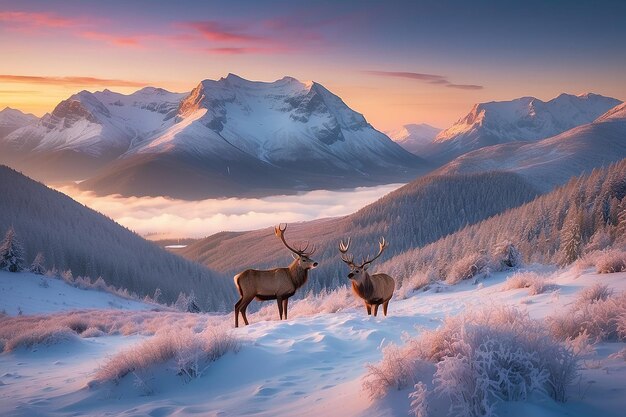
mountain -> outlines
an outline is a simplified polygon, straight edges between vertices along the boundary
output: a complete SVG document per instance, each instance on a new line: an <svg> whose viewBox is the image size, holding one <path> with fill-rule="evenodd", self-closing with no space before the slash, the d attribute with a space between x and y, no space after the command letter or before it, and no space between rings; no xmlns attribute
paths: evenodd
<svg viewBox="0 0 626 417"><path fill-rule="evenodd" d="M13 167L18 168L39 179L49 181L70 179L80 180L92 174L99 168L115 159L128 150L131 145L140 142L165 125L173 124L173 119L179 102L184 95L170 92L156 88L148 87L129 95L124 95L106 90L94 93L82 91L59 103L52 112L43 116L38 122L13 131L0 142L6 157L0 157L0 163L10 163Z"/></svg>
<svg viewBox="0 0 626 417"><path fill-rule="evenodd" d="M555 98L546 102L533 97L524 97L510 101L482 103L474 106L468 115L458 121L451 127L439 133L432 144L423 151L422 155L427 158L431 158L443 163L449 161L462 154L487 146L518 141L532 141L544 139L561 133L578 126L590 123L607 111L622 102L616 99L589 93L581 95L562 94Z"/></svg>
<svg viewBox="0 0 626 417"><path fill-rule="evenodd" d="M389 242L389 247L381 257L383 261L394 255L435 241L466 226L477 222L529 201L537 196L537 191L519 176L511 173L492 172L471 175L439 176L428 175L415 180L349 216L298 223L289 224L286 234L288 241L296 244L307 240L317 248L313 258L321 264L312 274L306 289L318 290L324 287L333 287L345 283L346 267L339 258L338 245L340 239L351 237L356 259L376 252L380 236L385 236ZM265 268L289 263L291 258L289 253L275 236L272 228L246 232L220 233L197 241L182 249L177 249L176 253L225 273L233 274L249 268Z"/></svg>
<svg viewBox="0 0 626 417"><path fill-rule="evenodd" d="M620 104L599 117L591 123L574 128L552 137L538 141L517 141L483 148L461 156L438 170L437 174L451 174L485 172L493 170L505 170L522 175L541 190L548 191L555 186L567 182L571 177L620 160L626 156L626 104Z"/></svg>
<svg viewBox="0 0 626 417"><path fill-rule="evenodd" d="M420 124L407 124L398 129L385 132L389 137L408 151L417 155L420 155L424 147L432 143L435 138L442 130L424 123Z"/></svg>
<svg viewBox="0 0 626 417"><path fill-rule="evenodd" d="M42 252L46 259L45 266L50 269L54 267L60 271L71 270L74 275L89 276L94 279L101 275L108 284L127 289L140 295L153 295L157 287L163 292L162 301L174 302L181 291L188 293L194 291L199 304L204 308L217 309L226 300L234 299L234 288L231 281L208 269L170 253L100 214L88 208L59 192L52 190L5 166L0 167L0 237L10 226L14 228L18 238L26 250L26 263L30 264L38 252Z"/></svg>
<svg viewBox="0 0 626 417"><path fill-rule="evenodd" d="M202 81L180 104L173 123L146 140L134 145L113 164L93 178L81 183L81 187L101 194L118 193L125 195L166 195L182 198L237 196L254 196L323 188L342 188L409 180L426 169L423 161L407 152L369 124L362 115L353 111L337 96L316 82L303 83L289 76L271 83L248 81L230 73L225 79Z"/></svg>
<svg viewBox="0 0 626 417"><path fill-rule="evenodd" d="M82 91L59 103L53 112L42 117L37 123L17 129L0 141L0 161L41 180L50 181L70 180L81 181L81 188L101 194L119 193L125 195L162 195L190 199L207 197L250 196L297 192L302 190L344 188L393 182L408 181L429 168L424 161L408 152L371 126L362 115L352 110L338 97L319 84L286 77L274 82L253 82L229 73L224 79L202 81L189 93L177 94L150 86L127 96L106 90L94 93Z"/></svg>
<svg viewBox="0 0 626 417"><path fill-rule="evenodd" d="M26 114L18 110L7 107L0 111L0 140L6 136L10 133L22 127L35 123L38 119L37 117L31 114Z"/></svg>

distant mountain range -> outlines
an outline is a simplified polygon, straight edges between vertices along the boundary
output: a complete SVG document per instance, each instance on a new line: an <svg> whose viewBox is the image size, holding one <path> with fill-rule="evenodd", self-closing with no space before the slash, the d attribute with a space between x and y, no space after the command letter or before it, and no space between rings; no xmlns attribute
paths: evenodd
<svg viewBox="0 0 626 417"><path fill-rule="evenodd" d="M536 141L515 141L487 147L462 155L438 170L436 174L451 174L485 172L495 170L503 170L520 174L542 191L548 191L555 186L567 182L571 177L620 160L626 157L626 104L620 104L590 123L579 126L552 137Z"/></svg>
<svg viewBox="0 0 626 417"><path fill-rule="evenodd" d="M581 125L590 123L609 110L622 103L620 100L595 94L588 93L579 95L562 94L555 98L546 102L533 97L524 97L510 101L492 102L476 104L469 113L449 128L440 132L431 143L421 147L418 154L434 163L441 165L463 154L488 146L519 141L535 141L554 136Z"/></svg>
<svg viewBox="0 0 626 417"><path fill-rule="evenodd" d="M387 131L386 133L389 137L408 151L418 155L422 152L424 148L431 144L435 138L442 130L424 123L420 124L406 124L399 129Z"/></svg>
<svg viewBox="0 0 626 417"><path fill-rule="evenodd" d="M47 114L35 123L17 129L0 139L1 160L41 180L86 180L79 186L101 194L118 193L125 195L165 195L182 198L263 195L321 188L332 189L410 180L427 169L424 161L405 150L369 124L362 115L353 111L337 96L316 82L304 83L289 77L270 83L248 81L231 74L216 81L204 80L188 94L177 94L154 88L146 88L128 96L106 90L95 93L83 91L60 103L51 114Z"/></svg>

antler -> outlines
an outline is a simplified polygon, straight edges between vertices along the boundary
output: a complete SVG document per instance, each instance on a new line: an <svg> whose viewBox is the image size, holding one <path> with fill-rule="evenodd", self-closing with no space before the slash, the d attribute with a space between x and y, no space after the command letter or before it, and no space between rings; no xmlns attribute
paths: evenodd
<svg viewBox="0 0 626 417"><path fill-rule="evenodd" d="M301 256L305 255L308 256L312 255L315 251L314 245L311 250L308 252L309 246L308 242L303 249L295 249L290 246L285 240L284 233L287 227L287 224L284 224L284 228L281 223L275 227L275 233L281 240L286 247L295 254Z"/></svg>
<svg viewBox="0 0 626 417"><path fill-rule="evenodd" d="M365 261L361 264L361 268L368 264L372 263L375 260L381 255L388 245L388 243L385 239L383 236L379 242L379 251L377 255L373 258L370 260Z"/></svg>
<svg viewBox="0 0 626 417"><path fill-rule="evenodd" d="M351 237L350 239L349 237L346 244L343 240L340 241L339 246L339 251L340 251L342 255L341 256L342 261L349 265L350 267L354 267L354 256L352 255L347 254L351 241Z"/></svg>

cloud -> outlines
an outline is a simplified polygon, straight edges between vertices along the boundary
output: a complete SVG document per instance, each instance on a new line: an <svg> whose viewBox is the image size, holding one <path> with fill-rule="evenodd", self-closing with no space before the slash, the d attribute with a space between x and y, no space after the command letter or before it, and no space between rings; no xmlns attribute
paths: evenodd
<svg viewBox="0 0 626 417"><path fill-rule="evenodd" d="M122 36L114 35L109 33L105 33L93 31L84 31L80 32L80 36L87 39L99 41L113 45L121 46L126 47L141 47L141 37L137 36Z"/></svg>
<svg viewBox="0 0 626 417"><path fill-rule="evenodd" d="M147 83L128 80L108 79L89 77L72 76L66 77L42 76L10 75L6 74L0 74L0 82L9 83L45 84L48 85L75 86L106 86L129 87L143 87L147 85Z"/></svg>
<svg viewBox="0 0 626 417"><path fill-rule="evenodd" d="M426 82L432 84L441 85L450 88L465 90L479 90L485 88L481 85L463 84L457 84L450 82L448 78L444 75L409 72L387 71L368 70L363 72L367 74L379 76L400 78L404 78Z"/></svg>
<svg viewBox="0 0 626 417"><path fill-rule="evenodd" d="M142 235L157 238L203 237L222 231L242 231L263 228L282 222L294 222L347 215L372 202L402 185L401 183L381 186L339 191L314 191L292 196L276 196L254 199L210 199L198 201L189 201L158 197L125 197L114 195L100 197L91 192L78 190L76 187L68 186L56 188L83 204L102 213Z"/></svg>
<svg viewBox="0 0 626 417"><path fill-rule="evenodd" d="M248 34L244 32L238 27L225 25L215 21L193 21L189 22L180 22L174 25L186 29L191 29L196 32L206 40L218 42L257 42L265 40L263 37Z"/></svg>
<svg viewBox="0 0 626 417"><path fill-rule="evenodd" d="M0 12L0 21L12 27L23 28L24 25L32 27L65 28L75 26L79 23L76 20L64 17L61 17L51 13L41 13L17 11L7 11L3 12Z"/></svg>

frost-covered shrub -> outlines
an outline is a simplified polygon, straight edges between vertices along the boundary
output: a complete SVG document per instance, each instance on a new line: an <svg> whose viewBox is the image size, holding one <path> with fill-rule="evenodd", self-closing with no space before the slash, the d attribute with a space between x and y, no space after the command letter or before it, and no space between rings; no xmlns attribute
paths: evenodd
<svg viewBox="0 0 626 417"><path fill-rule="evenodd" d="M66 326L54 326L52 327L40 326L30 328L26 329L16 336L5 341L4 346L4 351L13 351L18 348L29 348L38 345L52 345L77 340L77 334Z"/></svg>
<svg viewBox="0 0 626 417"><path fill-rule="evenodd" d="M517 248L511 241L506 241L501 243L495 247L493 253L494 259L498 264L499 269L502 270L509 268L516 268L522 265L522 256L520 252Z"/></svg>
<svg viewBox="0 0 626 417"><path fill-rule="evenodd" d="M422 382L418 382L418 383L414 385L414 391L409 394L409 399L411 399L410 407L410 413L416 417L429 417L429 412L428 393L426 385Z"/></svg>
<svg viewBox="0 0 626 417"><path fill-rule="evenodd" d="M489 264L489 259L485 254L479 253L470 254L454 263L447 274L446 281L451 284L459 283L460 281L470 279L482 272Z"/></svg>
<svg viewBox="0 0 626 417"><path fill-rule="evenodd" d="M551 333L557 338L562 340L573 339L586 332L593 341L610 341L626 339L626 291L614 296L608 296L604 299L595 297L607 295L604 291L596 292L594 297L592 291L585 295L581 295L571 308L565 313L548 317L547 322Z"/></svg>
<svg viewBox="0 0 626 417"><path fill-rule="evenodd" d="M605 300L613 294L613 290L609 288L606 284L596 283L582 290L576 299L575 304L575 308L583 308L589 304L599 301Z"/></svg>
<svg viewBox="0 0 626 417"><path fill-rule="evenodd" d="M235 351L238 347L237 341L233 335L224 328L210 328L200 333L195 333L188 329L177 330L169 329L158 334L151 338L120 352L108 360L96 373L95 382L100 383L108 381L116 382L128 374L149 369L153 366L172 361L178 374L190 378L200 376L203 370L207 365L230 351Z"/></svg>
<svg viewBox="0 0 626 417"><path fill-rule="evenodd" d="M45 263L45 259L42 253L40 252L39 252L34 259L30 267L29 268L29 272L39 275L44 275L46 272Z"/></svg>
<svg viewBox="0 0 626 417"><path fill-rule="evenodd" d="M515 289L528 288L528 295L536 295L544 293L550 286L544 277L534 272L524 271L526 272L518 272L512 275L507 279L502 288L505 291Z"/></svg>
<svg viewBox="0 0 626 417"><path fill-rule="evenodd" d="M608 250L610 251L605 251L596 258L595 266L598 273L611 273L622 272L626 271L626 252L618 250Z"/></svg>
<svg viewBox="0 0 626 417"><path fill-rule="evenodd" d="M411 295L414 292L422 288L427 289L431 284L437 280L436 274L431 270L426 271L416 271L410 276L404 279L396 290L395 295L397 299L405 299Z"/></svg>
<svg viewBox="0 0 626 417"><path fill-rule="evenodd" d="M533 392L545 392L558 401L565 401L567 388L577 375L577 361L572 351L552 338L543 324L531 319L527 315L512 307L493 307L472 311L459 316L447 318L438 329L424 332L417 338L408 340L403 347L384 348L382 362L369 366L364 382L365 389L374 397L380 396L390 389L405 387L417 377L417 369L425 370L424 361L436 364L436 369L432 374L436 394L449 396L451 414L474 416L492 415L494 405L498 401L520 400L526 398Z"/></svg>

